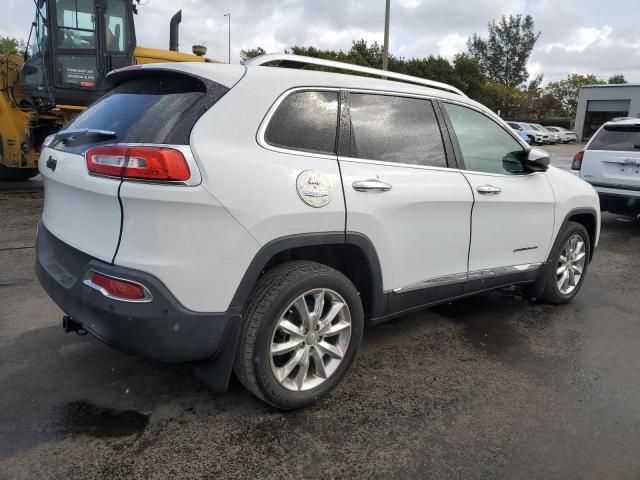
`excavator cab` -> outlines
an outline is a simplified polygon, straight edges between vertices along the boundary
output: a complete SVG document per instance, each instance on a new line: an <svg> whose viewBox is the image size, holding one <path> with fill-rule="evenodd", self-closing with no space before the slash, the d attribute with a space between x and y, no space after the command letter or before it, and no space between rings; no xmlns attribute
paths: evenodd
<svg viewBox="0 0 640 480"><path fill-rule="evenodd" d="M36 17L32 27L29 47L25 54L27 58L20 71L15 91L15 97L22 107L32 108L41 111L62 105L81 107L87 106L100 97L108 90L104 77L112 70L134 64L134 51L136 44L132 0L36 0Z"/></svg>

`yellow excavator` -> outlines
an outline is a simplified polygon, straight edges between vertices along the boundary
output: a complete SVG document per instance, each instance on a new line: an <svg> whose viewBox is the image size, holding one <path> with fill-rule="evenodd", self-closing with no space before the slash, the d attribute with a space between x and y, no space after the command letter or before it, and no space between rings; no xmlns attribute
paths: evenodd
<svg viewBox="0 0 640 480"><path fill-rule="evenodd" d="M193 45L194 54L178 53L178 36L181 10L171 18L169 50L154 49L137 46L134 19L140 0L34 0L36 13L24 54L0 54L0 180L9 181L25 180L37 174L37 163L40 147L45 137L60 130L89 105L107 92L109 87L106 75L112 70L136 64L163 62L212 61L204 57L207 48Z"/></svg>

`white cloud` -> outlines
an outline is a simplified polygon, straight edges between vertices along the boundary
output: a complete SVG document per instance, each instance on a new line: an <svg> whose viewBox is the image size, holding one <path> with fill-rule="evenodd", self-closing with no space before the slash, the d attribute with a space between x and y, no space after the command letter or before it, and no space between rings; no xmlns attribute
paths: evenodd
<svg viewBox="0 0 640 480"><path fill-rule="evenodd" d="M446 36L438 42L439 54L444 57L449 59L453 58L456 54L462 52L466 50L467 37L462 36L456 33L453 33Z"/></svg>

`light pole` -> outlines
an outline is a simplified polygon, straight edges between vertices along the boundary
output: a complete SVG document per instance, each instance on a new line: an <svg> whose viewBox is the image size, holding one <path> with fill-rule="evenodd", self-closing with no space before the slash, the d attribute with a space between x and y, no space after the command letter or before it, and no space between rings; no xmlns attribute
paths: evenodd
<svg viewBox="0 0 640 480"><path fill-rule="evenodd" d="M229 13L228 13L224 15L224 17L228 17L228 62L230 65L230 47L231 37L230 22L230 18L231 14Z"/></svg>
<svg viewBox="0 0 640 480"><path fill-rule="evenodd" d="M386 71L388 68L388 61L389 39L389 33L390 11L390 0L386 0L385 23L384 41L383 48L383 64L382 69Z"/></svg>

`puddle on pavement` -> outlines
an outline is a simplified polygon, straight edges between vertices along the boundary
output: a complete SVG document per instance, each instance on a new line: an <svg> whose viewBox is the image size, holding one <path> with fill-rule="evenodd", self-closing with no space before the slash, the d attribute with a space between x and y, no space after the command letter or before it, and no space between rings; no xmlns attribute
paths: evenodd
<svg viewBox="0 0 640 480"><path fill-rule="evenodd" d="M99 438L110 437L119 437L142 433L148 424L149 416L133 410L117 410L98 406L82 401L74 401L62 405L54 409L52 424L55 435L60 438L70 436L83 434Z"/></svg>

